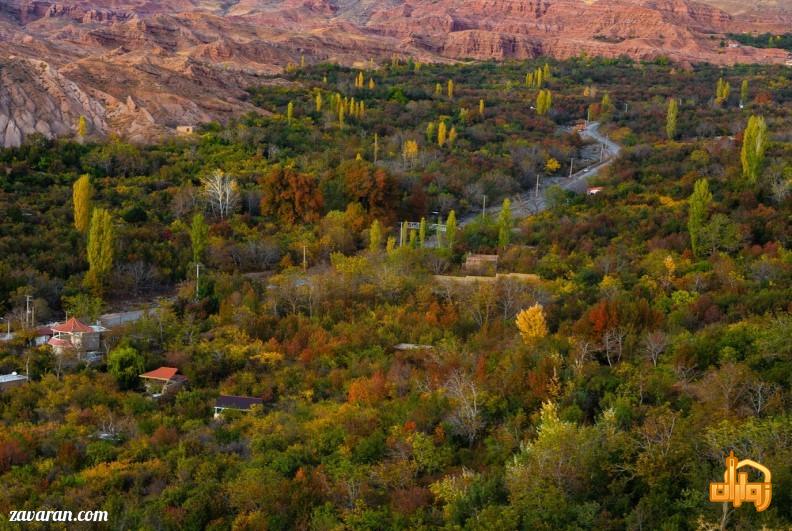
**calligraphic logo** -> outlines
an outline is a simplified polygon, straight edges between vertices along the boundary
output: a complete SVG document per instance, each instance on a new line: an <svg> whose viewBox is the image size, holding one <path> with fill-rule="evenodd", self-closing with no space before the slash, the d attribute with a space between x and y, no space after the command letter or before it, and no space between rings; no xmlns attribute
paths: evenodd
<svg viewBox="0 0 792 531"><path fill-rule="evenodd" d="M726 460L726 469L724 473L724 482L710 483L709 498L711 502L732 502L735 508L740 507L744 502L753 503L757 512L765 511L770 505L772 496L771 473L768 468L752 460L746 459L739 462L732 450ZM748 473L737 471L744 466L749 466L761 472L763 476L763 482L748 482Z"/></svg>

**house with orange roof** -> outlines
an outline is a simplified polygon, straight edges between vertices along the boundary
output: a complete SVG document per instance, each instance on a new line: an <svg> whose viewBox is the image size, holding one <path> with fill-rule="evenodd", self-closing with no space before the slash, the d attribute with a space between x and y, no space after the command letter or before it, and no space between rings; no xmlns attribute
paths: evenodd
<svg viewBox="0 0 792 531"><path fill-rule="evenodd" d="M89 363L100 360L106 349L101 336L107 329L98 324L94 325L88 325L73 317L64 322L56 324L50 327L51 335L47 343L51 346L55 355L60 356L72 355L78 360Z"/></svg>
<svg viewBox="0 0 792 531"><path fill-rule="evenodd" d="M138 376L144 381L147 392L152 396L156 398L168 394L176 393L180 388L186 384L188 380L184 375L178 374L178 368L161 366L163 367L145 373Z"/></svg>

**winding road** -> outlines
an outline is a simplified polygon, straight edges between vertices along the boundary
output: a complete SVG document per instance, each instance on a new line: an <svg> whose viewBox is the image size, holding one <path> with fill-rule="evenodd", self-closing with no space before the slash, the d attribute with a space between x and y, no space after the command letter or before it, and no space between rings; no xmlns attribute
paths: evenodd
<svg viewBox="0 0 792 531"><path fill-rule="evenodd" d="M521 193L510 197L512 217L518 219L537 213L547 208L547 204L543 192L550 186L557 185L564 189L579 193L586 193L588 178L597 175L600 170L612 163L622 150L621 146L599 132L599 122L591 122L579 133L581 137L592 139L603 146L603 161L589 166L575 173L570 177L555 177L543 179L540 183L540 193L538 199L533 191ZM477 212L470 212L461 218L458 224L461 228L472 222L481 215L481 210ZM487 214L496 216L500 213L501 205L487 209Z"/></svg>

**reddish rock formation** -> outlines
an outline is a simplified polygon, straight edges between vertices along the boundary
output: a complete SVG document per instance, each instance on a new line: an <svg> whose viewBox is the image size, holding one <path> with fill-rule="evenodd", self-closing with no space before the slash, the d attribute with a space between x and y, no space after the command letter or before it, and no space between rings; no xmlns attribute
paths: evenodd
<svg viewBox="0 0 792 531"><path fill-rule="evenodd" d="M95 0L6 0L0 4L0 60L4 81L0 89L0 144L16 145L28 134L62 135L72 132L80 115L86 116L97 134L111 130L137 140L146 140L181 124L220 119L255 109L246 100L245 88L265 81L262 76L280 72L288 63L328 61L356 65L397 55L430 62L469 58L529 58L545 54L563 58L582 54L616 56L623 54L642 59L664 55L684 63L785 62L787 54L780 50L761 50L745 47L719 48L720 36L729 31L782 31L792 25L792 15L769 5L767 17L756 11L729 14L716 6L739 4L736 0L703 0L715 6L686 0L239 0L225 3L212 0ZM781 0L745 0L771 5Z"/></svg>

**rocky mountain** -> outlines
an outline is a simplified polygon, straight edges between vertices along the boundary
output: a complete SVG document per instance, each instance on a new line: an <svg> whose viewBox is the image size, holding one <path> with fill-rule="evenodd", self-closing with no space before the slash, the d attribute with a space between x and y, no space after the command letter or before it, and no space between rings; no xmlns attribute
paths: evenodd
<svg viewBox="0 0 792 531"><path fill-rule="evenodd" d="M0 144L17 145L29 134L62 135L74 131L80 116L86 116L93 134L115 132L136 140L148 140L181 125L219 119L255 109L247 102L245 88L263 82L278 82L271 77L290 63L328 61L363 66L370 59L379 60L396 55L425 61L522 58L549 55L564 58L581 54L613 56L624 54L643 59L664 55L684 63L785 62L785 51L719 46L721 35L734 31L782 31L792 25L792 15L776 11L731 14L712 5L683 0L170 0L166 2L151 0L4 0L0 5ZM710 3L727 3L733 0L704 0Z"/></svg>

